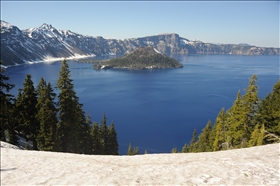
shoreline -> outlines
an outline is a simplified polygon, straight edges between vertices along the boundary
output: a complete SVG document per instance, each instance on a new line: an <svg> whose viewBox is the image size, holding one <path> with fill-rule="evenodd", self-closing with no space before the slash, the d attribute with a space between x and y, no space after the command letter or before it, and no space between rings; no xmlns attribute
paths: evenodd
<svg viewBox="0 0 280 186"><path fill-rule="evenodd" d="M20 64L16 63L15 65L10 65L4 66L6 65L1 65L1 68L5 68L6 69L12 67L24 65L33 64L49 62L53 62L60 61L66 59L66 60L87 58L90 57L96 57L96 55L94 54L88 55L84 55L74 54L73 56L67 57L61 57L53 58L55 57L46 56L43 60L31 61L24 61L24 63Z"/></svg>

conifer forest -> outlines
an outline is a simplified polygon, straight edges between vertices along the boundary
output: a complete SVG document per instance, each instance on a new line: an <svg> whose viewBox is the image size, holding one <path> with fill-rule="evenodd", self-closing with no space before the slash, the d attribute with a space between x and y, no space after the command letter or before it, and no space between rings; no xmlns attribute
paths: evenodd
<svg viewBox="0 0 280 186"><path fill-rule="evenodd" d="M66 152L84 154L109 155L119 155L119 148L115 126L114 122L107 124L107 119L104 112L100 122L92 122L90 114L83 110L83 105L79 102L79 98L76 94L67 61L63 60L59 73L59 77L55 87L41 78L37 86L32 82L31 74L27 74L23 84L23 88L19 89L16 97L8 92L15 86L8 83L9 77L4 75L4 70L1 66L0 83L1 109L0 116L1 127L0 129L1 137L1 141L7 141L12 144L19 146L19 138L26 140L26 149L45 151ZM209 120L200 134L194 129L190 142L182 147L181 153L198 152L207 152L241 148L280 142L280 80L277 81L271 91L264 99L258 97L257 75L253 75L250 79L244 95L238 91L234 102L230 108L226 110L223 107L218 114L214 123ZM135 155L139 154L138 146L133 148L129 143L127 155ZM175 153L181 152L177 148L173 148L170 152ZM59 91L58 95L54 92L54 88Z"/></svg>

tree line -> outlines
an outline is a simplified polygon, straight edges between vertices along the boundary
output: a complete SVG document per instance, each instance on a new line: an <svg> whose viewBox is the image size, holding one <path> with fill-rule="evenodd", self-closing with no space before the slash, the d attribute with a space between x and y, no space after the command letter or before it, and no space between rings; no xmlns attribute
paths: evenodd
<svg viewBox="0 0 280 186"><path fill-rule="evenodd" d="M23 88L18 90L17 98L8 92L15 86L5 82L10 79L3 74L3 68L1 68L0 79L0 94L1 98L0 119L1 124L0 131L2 141L8 141L13 144L18 145L18 136L25 138L27 142L32 141L32 150L38 150L64 152L105 155L118 155L118 142L114 122L108 125L105 113L104 112L100 123L92 122L89 114L86 115L82 108L83 105L79 103L79 99L74 90L74 85L70 76L70 71L66 60L63 60L59 74L56 87L59 91L58 95L55 94L51 84L46 82L42 77L36 89L31 79L31 75L27 74L23 84ZM264 100L258 97L257 75L253 75L249 80L249 84L242 96L239 90L232 106L227 111L223 107L218 114L214 124L209 120L199 136L195 128L189 143L183 146L181 152L185 153L190 152L206 152L242 148L272 143L280 141L280 79L274 86L272 92L267 95ZM138 146L134 148L129 143L127 155L135 155L139 154ZM176 153L180 152L177 148L173 148L171 153Z"/></svg>
<svg viewBox="0 0 280 186"><path fill-rule="evenodd" d="M9 78L3 74L5 69L1 68L0 81L1 110L0 115L1 129L0 127L1 141L8 141L15 145L19 145L19 137L25 138L27 143L32 142L32 149L36 150L77 153L89 154L114 155L118 155L118 148L117 134L113 122L107 126L107 119L104 112L100 123L91 121L90 113L86 115L82 107L83 105L79 103L79 98L74 90L74 86L73 81L70 77L70 71L66 60L63 60L59 73L59 77L57 81L57 87L59 94L54 93L52 85L41 78L39 83L35 89L30 74L27 74L23 84L23 88L19 89L17 97L12 96L9 92L15 86L6 82Z"/></svg>
<svg viewBox="0 0 280 186"><path fill-rule="evenodd" d="M226 111L223 107L217 116L214 124L209 120L199 135L198 136L195 128L194 130L190 142L182 147L181 152L185 153L190 152L206 152L242 148L280 142L280 78L276 83L273 88L272 92L267 95L263 100L258 97L258 87L256 84L257 80L257 76L253 75L249 80L248 86L245 90L245 94L242 96L239 90L232 106ZM173 148L171 152L174 153L180 152L177 148Z"/></svg>

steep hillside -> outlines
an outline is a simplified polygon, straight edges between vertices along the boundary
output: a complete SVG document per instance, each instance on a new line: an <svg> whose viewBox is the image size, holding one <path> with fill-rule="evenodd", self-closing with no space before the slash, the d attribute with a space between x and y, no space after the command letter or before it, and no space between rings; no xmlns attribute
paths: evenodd
<svg viewBox="0 0 280 186"><path fill-rule="evenodd" d="M52 25L44 24L37 28L33 28L22 30L6 22L1 20L1 60L3 60L5 65L12 65L55 58L66 58L78 56L82 57L93 56L124 54L130 52L142 46L151 46L160 52L168 55L171 54L229 54L252 55L280 55L279 48L269 48L259 47L241 44L237 45L227 44L216 44L206 43L199 41L192 41L181 37L175 33L170 33L144 37L134 38L121 40L117 39L105 39L101 36L95 37L82 35L68 30L62 30L54 28Z"/></svg>

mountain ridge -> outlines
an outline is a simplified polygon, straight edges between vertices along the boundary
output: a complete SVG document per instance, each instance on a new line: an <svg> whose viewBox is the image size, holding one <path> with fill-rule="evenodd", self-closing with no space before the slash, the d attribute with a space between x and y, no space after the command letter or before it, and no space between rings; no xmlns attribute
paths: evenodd
<svg viewBox="0 0 280 186"><path fill-rule="evenodd" d="M96 36L96 37L84 35L67 30L56 29L50 24L45 23L38 27L21 30L17 27L11 24L1 20L1 59L4 63L4 66L14 65L40 61L45 61L48 59L73 58L77 56L82 57L91 56L114 55L122 55L131 52L137 48L144 46L151 46L160 52L167 55L174 54L226 54L249 55L279 55L280 53L279 48L274 48L258 47L249 45L231 44L215 44L199 41L195 41L184 38L175 33L167 33L149 36L125 39L106 39L101 36Z"/></svg>

